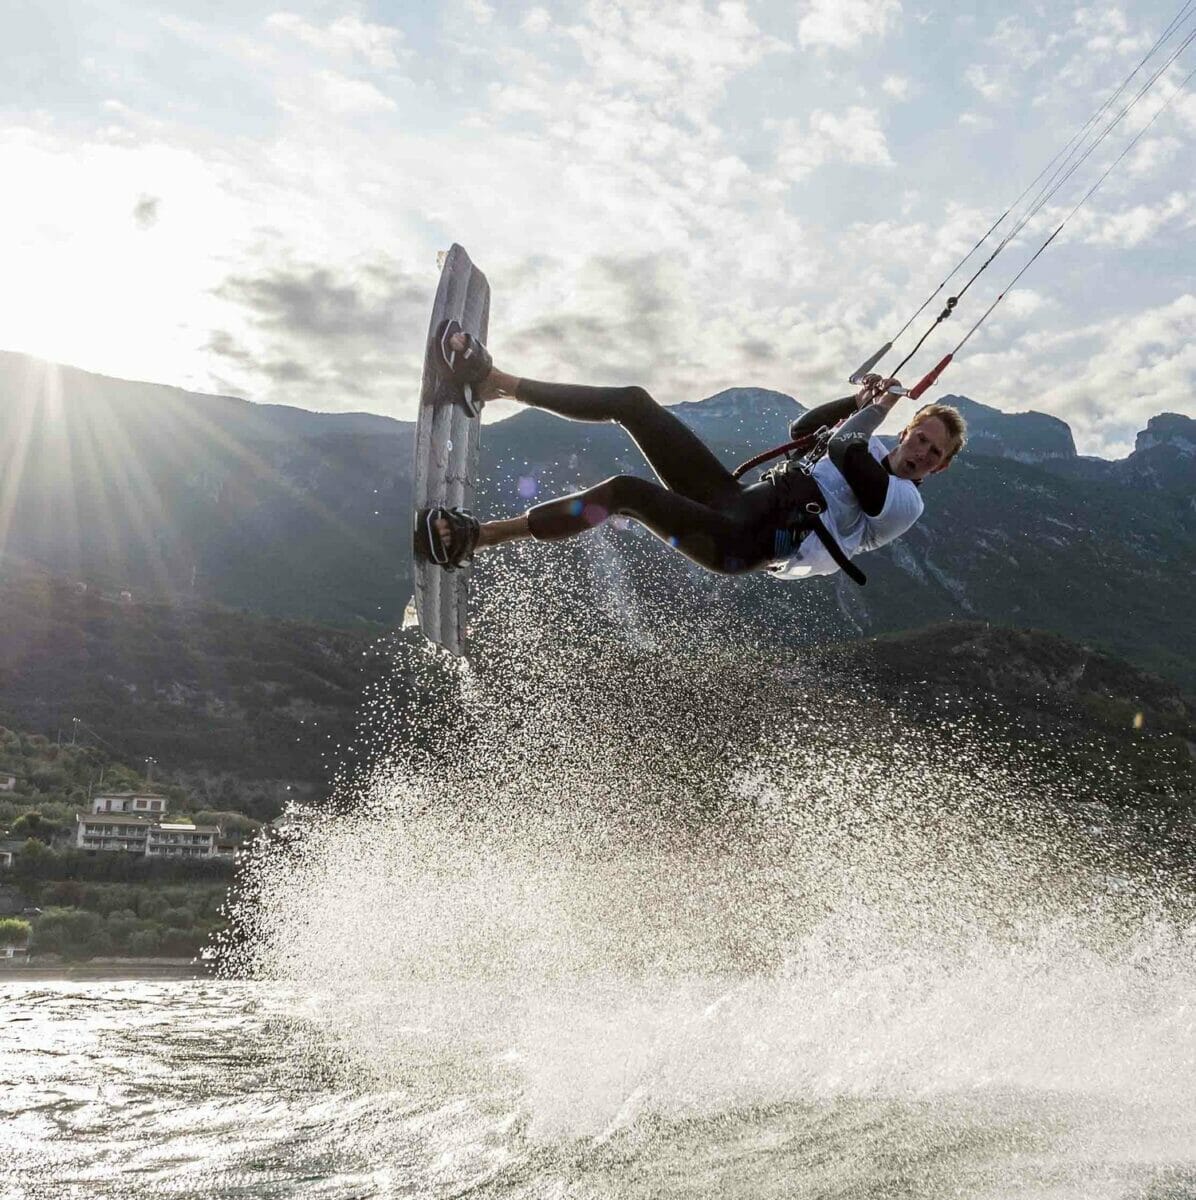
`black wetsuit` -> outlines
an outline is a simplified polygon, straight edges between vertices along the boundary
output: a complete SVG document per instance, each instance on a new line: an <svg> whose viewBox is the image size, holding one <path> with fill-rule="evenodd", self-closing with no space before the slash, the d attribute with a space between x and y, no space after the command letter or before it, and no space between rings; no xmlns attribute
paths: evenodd
<svg viewBox="0 0 1196 1200"><path fill-rule="evenodd" d="M696 563L714 572L735 574L757 570L791 553L795 538L788 516L795 493L785 495L770 479L744 486L683 422L640 387L604 388L521 380L515 396L524 403L573 420L619 423L627 430L659 478L661 485L632 475L617 475L581 492L533 507L528 514L530 531L536 539L551 540L573 536L618 514L633 518ZM835 462L870 516L881 511L888 483L887 470L868 453L866 437L858 450L854 442L843 447ZM791 426L794 439L836 423L855 411L856 401L851 397L814 408ZM804 475L798 483L818 494L813 481Z"/></svg>

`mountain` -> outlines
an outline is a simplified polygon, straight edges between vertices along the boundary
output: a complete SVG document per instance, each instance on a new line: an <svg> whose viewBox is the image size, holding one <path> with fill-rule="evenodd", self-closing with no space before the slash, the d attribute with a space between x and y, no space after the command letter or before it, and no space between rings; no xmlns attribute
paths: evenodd
<svg viewBox="0 0 1196 1200"><path fill-rule="evenodd" d="M337 751L355 740L362 716L382 687L396 680L391 642L415 638L398 632L381 642L375 632L345 630L205 606L158 602L131 604L76 587L37 568L8 568L0 578L0 725L54 735L56 730L73 732L72 718L79 718L88 737L98 737L115 758L137 764L152 756L172 780L215 803L266 817L276 816L288 800L322 796L341 756Z"/></svg>
<svg viewBox="0 0 1196 1200"><path fill-rule="evenodd" d="M324 414L111 379L6 353L0 356L0 439L5 448L5 552L112 595L129 592L133 601L212 602L261 614L375 628L396 623L410 595L411 424L365 414ZM905 539L863 561L871 582L862 590L843 579L788 586L769 579L703 581L741 607L744 617L798 638L874 634L960 619L1042 628L1097 646L1185 683L1196 684L1196 607L1187 602L1196 572L1196 421L1170 413L1152 418L1131 455L1115 462L1077 456L1069 428L1058 419L1034 412L1007 414L964 397L944 397L961 405L972 426L972 445L949 472L926 483L927 515ZM520 511L529 493L543 498L622 471L648 473L636 448L621 430L608 424L578 424L530 409L484 428L479 511L496 515ZM783 441L801 406L778 392L732 389L674 409L730 465ZM651 546L646 559L658 580L689 571L684 562ZM607 535L611 546L648 544L634 529Z"/></svg>
<svg viewBox="0 0 1196 1200"><path fill-rule="evenodd" d="M1123 479L1128 483L1165 490L1186 488L1190 494L1196 470L1196 420L1180 414L1165 413L1150 418L1146 429L1137 434L1135 448L1129 457L1118 465Z"/></svg>
<svg viewBox="0 0 1196 1200"><path fill-rule="evenodd" d="M939 398L939 402L954 405L964 416L968 425L968 444L973 453L1011 458L1021 462L1038 463L1054 459L1075 459L1077 454L1071 429L1059 418L1036 412L1006 413L962 396L948 394Z"/></svg>
<svg viewBox="0 0 1196 1200"><path fill-rule="evenodd" d="M6 449L11 498L5 551L116 592L212 601L278 616L308 617L345 623L387 621L394 615L397 593L409 590L409 568L393 551L408 544L413 426L368 414L322 414L104 377L5 353L0 356L0 442Z"/></svg>
<svg viewBox="0 0 1196 1200"><path fill-rule="evenodd" d="M0 725L43 732L78 730L120 760L136 764L151 756L166 779L209 806L239 809L263 820L275 816L289 799L320 800L336 775L348 788L400 742L435 753L443 750L438 704L453 703L447 663L424 653L414 632L342 630L203 606L124 603L73 587L41 570L29 569L0 577ZM716 688L721 702L760 710L807 711L820 689L861 717L863 701L929 728L981 731L995 743L1028 746L1023 758L1036 762L1048 755L1077 755L1086 766L1118 763L1117 793L1127 805L1196 794L1196 704L1174 684L1055 634L992 627L982 622L955 622L879 637L824 643L775 655L744 644L747 660L719 668L737 672L729 689L725 676L701 679L695 663L660 673L639 703L667 714ZM744 752L758 727L741 712L727 733ZM859 730L830 721L818 736L856 738ZM681 658L703 654L700 642L679 648ZM652 649L632 646L628 653L652 661ZM481 630L481 654L494 630Z"/></svg>
<svg viewBox="0 0 1196 1200"><path fill-rule="evenodd" d="M675 414L709 444L728 443L747 448L764 448L787 440L788 424L805 410L794 399L782 393L760 388L732 388L700 401L683 402L672 406L671 411Z"/></svg>

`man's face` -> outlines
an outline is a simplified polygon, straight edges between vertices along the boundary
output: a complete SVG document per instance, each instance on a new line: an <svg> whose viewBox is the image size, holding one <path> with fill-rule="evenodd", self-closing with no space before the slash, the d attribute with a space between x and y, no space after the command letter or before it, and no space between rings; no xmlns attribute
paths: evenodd
<svg viewBox="0 0 1196 1200"><path fill-rule="evenodd" d="M901 441L889 455L890 469L895 476L918 482L943 467L950 452L952 439L947 429L940 417L928 417L908 429Z"/></svg>

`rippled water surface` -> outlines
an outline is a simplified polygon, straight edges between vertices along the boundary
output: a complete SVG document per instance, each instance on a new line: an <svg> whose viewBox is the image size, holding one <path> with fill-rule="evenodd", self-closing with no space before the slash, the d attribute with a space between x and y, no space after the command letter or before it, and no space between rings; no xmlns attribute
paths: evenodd
<svg viewBox="0 0 1196 1200"><path fill-rule="evenodd" d="M310 1002L261 985L205 981L4 984L0 1060L4 1199L108 1197L627 1196L1129 1196L1196 1197L1192 1116L1178 1095L1162 1107L1145 1095L1118 1101L1060 1078L1056 1087L985 1086L980 1077L939 1088L911 1086L903 1095L860 1088L849 1060L830 1065L821 1079L803 1071L799 1012L787 1037L768 1025L771 1007L786 1000L775 988L717 994L718 980L663 986L654 993L596 989L547 998L538 1021L560 1020L557 1058L547 1024L539 1063L526 1062L520 1040L464 1043L444 1036L470 1009L511 1035L499 994L396 997L395 1019L413 1002L426 1014L438 1007L447 1023L440 1029L395 1024L384 1033L401 1071L390 1087L346 1079Z"/></svg>

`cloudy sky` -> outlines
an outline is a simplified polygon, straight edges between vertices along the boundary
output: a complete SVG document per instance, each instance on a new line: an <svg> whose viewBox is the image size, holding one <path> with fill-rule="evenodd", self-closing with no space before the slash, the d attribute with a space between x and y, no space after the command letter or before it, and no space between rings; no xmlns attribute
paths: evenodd
<svg viewBox="0 0 1196 1200"><path fill-rule="evenodd" d="M491 348L504 368L536 377L643 384L668 403L739 385L774 387L809 403L845 393L844 377L903 322L1133 66L1180 8L1180 0L1073 6L1042 1L844 0L745 3L710 0L566 0L548 3L461 0L361 3L20 0L0 7L0 208L6 238L0 285L0 346L112 374L314 408L412 416L439 250L459 240L492 280ZM1122 455L1153 412L1196 413L1196 98L1183 91L971 343L940 386L1007 410L1044 409L1071 422L1082 452ZM1123 142L1111 138L1018 242L1011 243L907 372L910 382L955 343L1036 246ZM1125 124L1133 133L1196 64L1195 44Z"/></svg>

